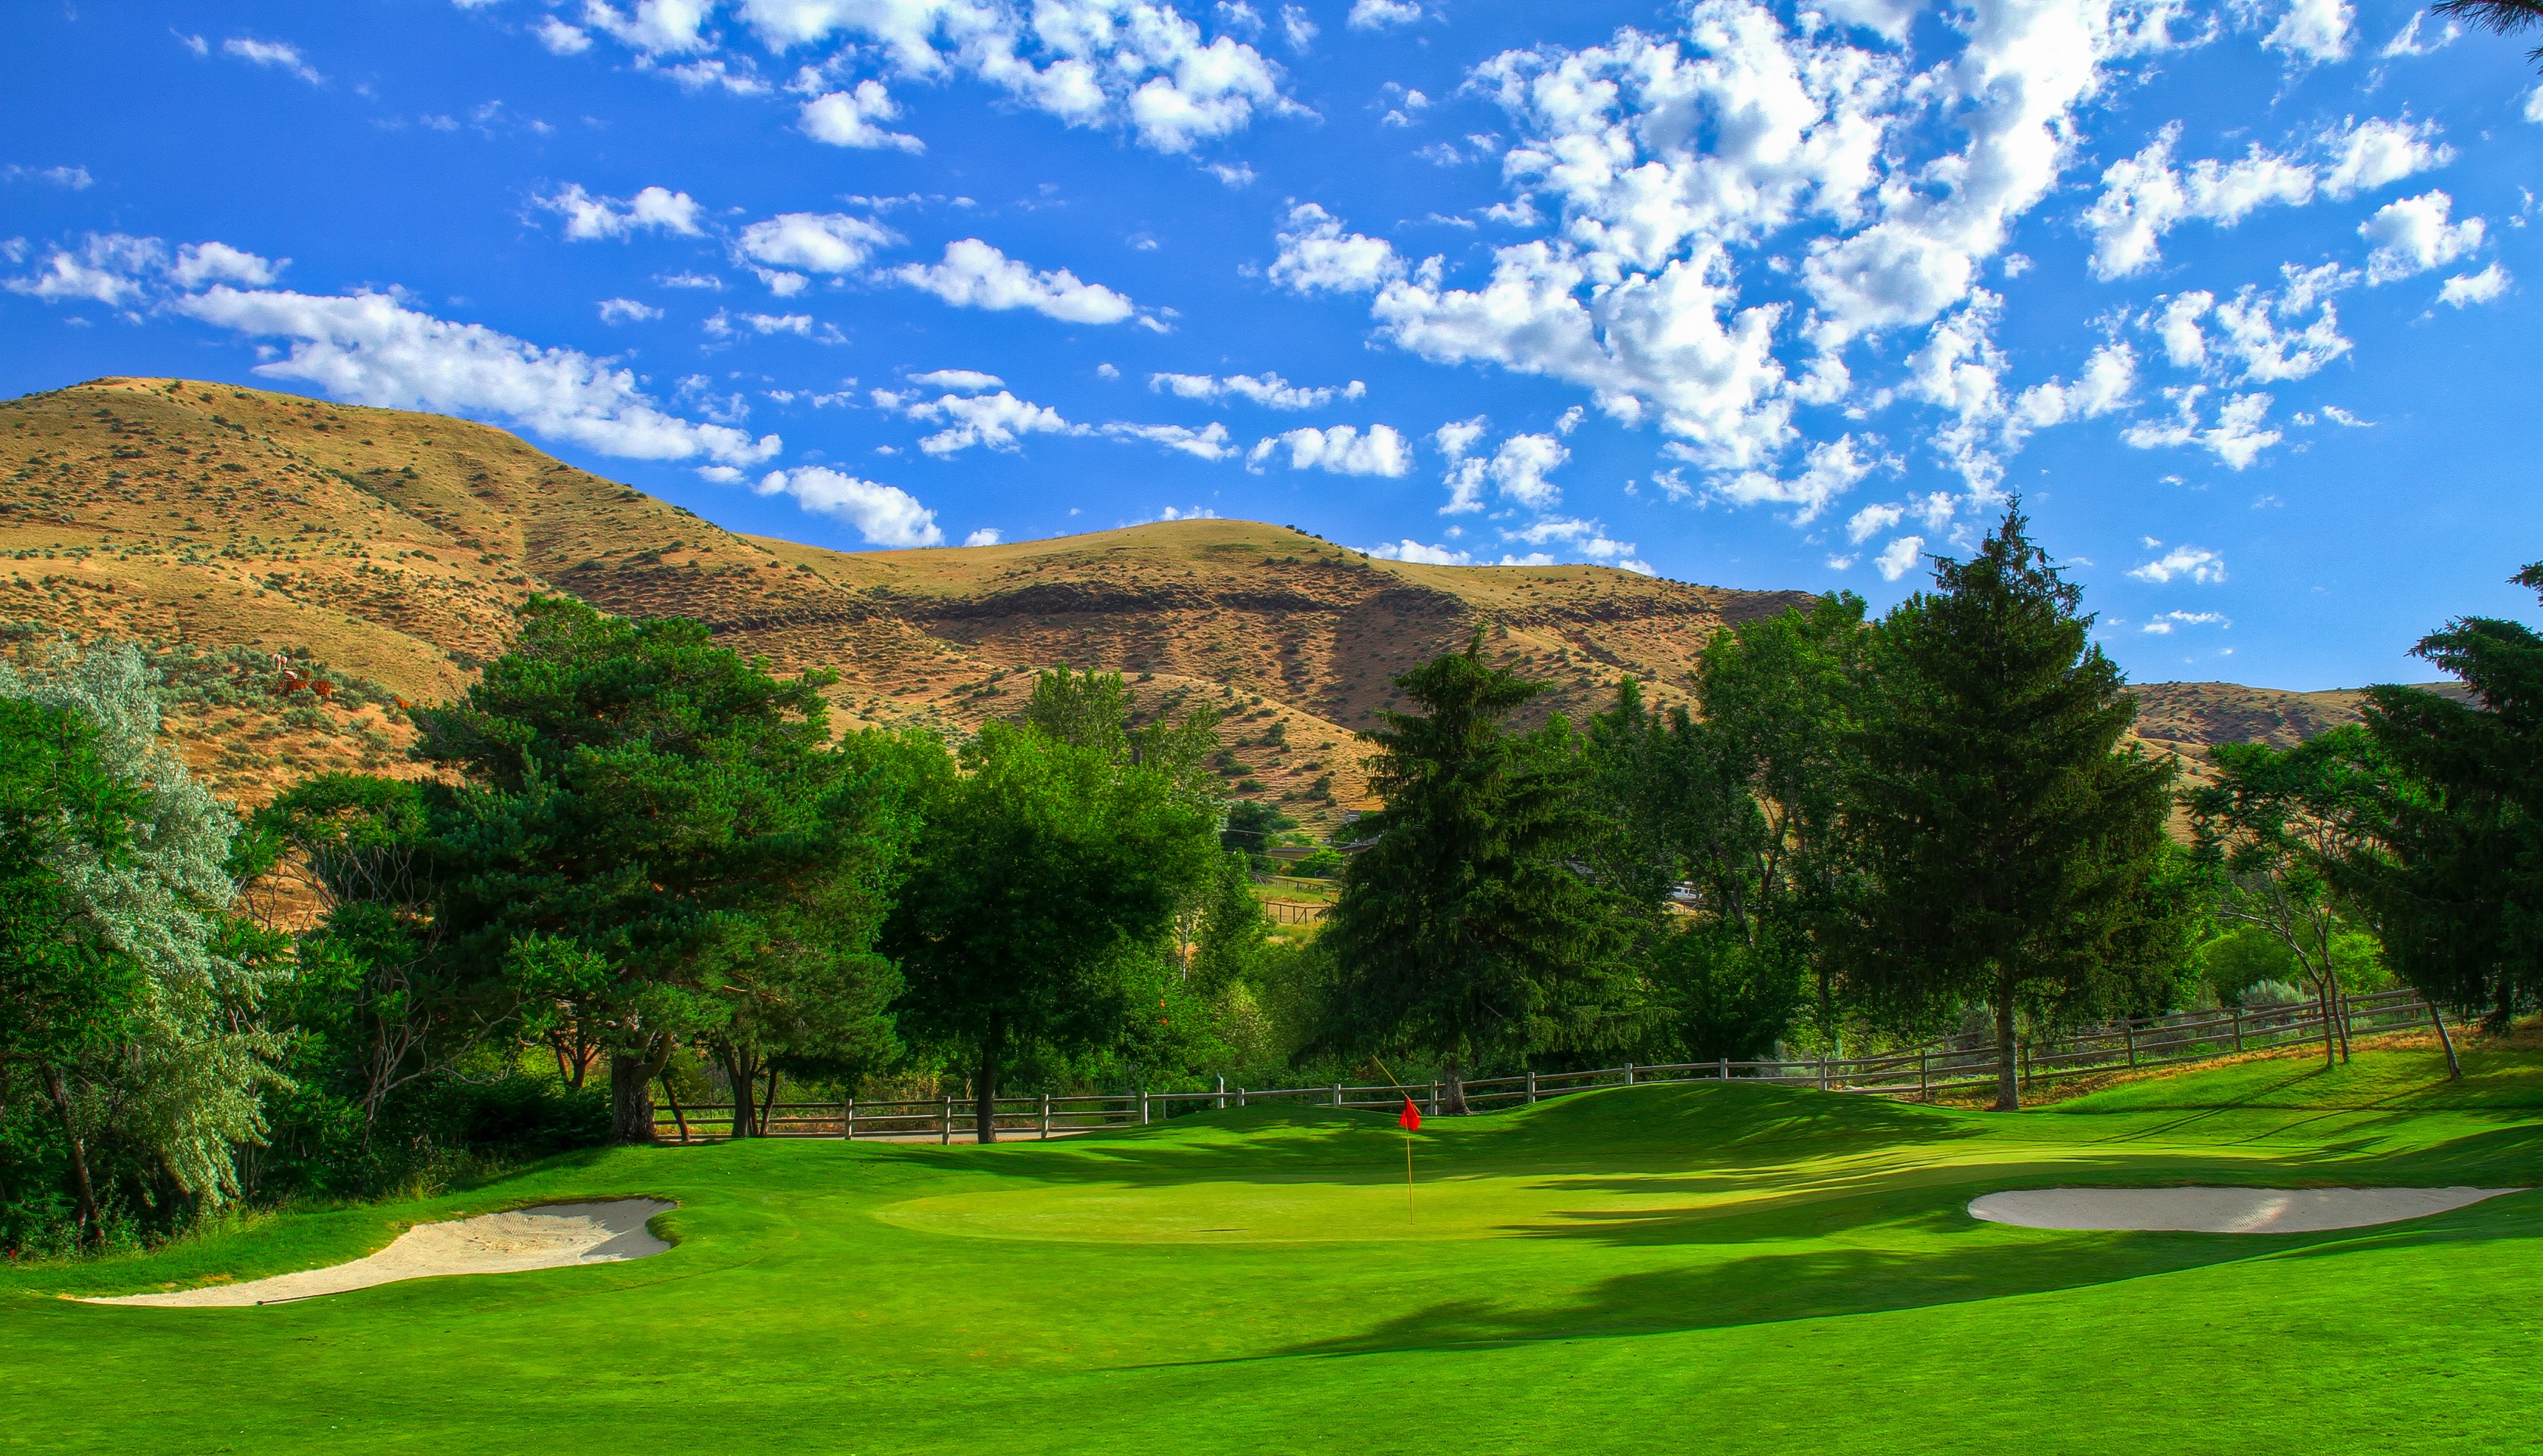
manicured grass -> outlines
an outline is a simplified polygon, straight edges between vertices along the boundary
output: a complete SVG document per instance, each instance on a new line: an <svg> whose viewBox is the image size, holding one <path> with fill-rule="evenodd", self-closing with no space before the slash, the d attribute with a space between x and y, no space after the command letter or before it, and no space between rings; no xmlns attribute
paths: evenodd
<svg viewBox="0 0 2543 1456"><path fill-rule="evenodd" d="M2385 1051L2339 1071L2275 1060L2129 1085L2042 1111L2000 1116L1741 1085L1625 1088L1424 1128L1408 1213L1401 1135L1384 1115L1254 1107L1100 1138L985 1149L794 1143L634 1151L579 1157L435 1203L284 1218L151 1257L0 1274L0 1449L287 1452L1387 1452L2466 1450L2533 1445L2540 1192L2383 1229L2270 1237L2032 1232L1970 1220L1967 1199L1992 1189L2065 1184L2543 1184L2543 1057L2493 1052L2450 1087L2433 1052ZM263 1274L359 1255L413 1220L613 1193L671 1197L671 1254L628 1264L406 1283L276 1308L192 1310L93 1307L46 1296Z"/></svg>

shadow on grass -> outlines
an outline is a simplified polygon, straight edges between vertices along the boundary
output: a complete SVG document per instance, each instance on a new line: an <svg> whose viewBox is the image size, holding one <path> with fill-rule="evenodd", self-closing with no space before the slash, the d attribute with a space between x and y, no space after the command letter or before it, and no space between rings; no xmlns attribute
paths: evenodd
<svg viewBox="0 0 2543 1456"><path fill-rule="evenodd" d="M1380 1323L1361 1333L1286 1346L1278 1356L1349 1355L1682 1332L1903 1310L2057 1291L2220 1264L2282 1258L2325 1259L2429 1244L2534 1240L2542 1231L2531 1211L2487 1204L2385 1231L2348 1231L2273 1236L1982 1230L1993 1242L1937 1241L1930 1249L1828 1249L1759 1254L1700 1267L1640 1271L1610 1277L1564 1301L1538 1305L1474 1298L1446 1301ZM1893 1225L1909 1239L1951 1234L1968 1219L1941 1213Z"/></svg>

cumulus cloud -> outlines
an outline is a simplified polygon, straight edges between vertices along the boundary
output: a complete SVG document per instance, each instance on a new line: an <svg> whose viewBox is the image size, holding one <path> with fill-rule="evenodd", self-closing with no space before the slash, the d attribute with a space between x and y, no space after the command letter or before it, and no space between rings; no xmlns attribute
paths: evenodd
<svg viewBox="0 0 2543 1456"><path fill-rule="evenodd" d="M2444 47L2462 37L2463 32L2460 26L2452 20L2447 21L2441 33L2433 38L2423 38L2421 29L2430 13L2424 10L2414 13L2404 29L2378 51L2378 57L2386 59L2423 56Z"/></svg>
<svg viewBox="0 0 2543 1456"><path fill-rule="evenodd" d="M1302 427L1258 441L1247 456L1248 469L1260 471L1267 461L1285 450L1289 469L1317 469L1341 475L1400 477L1409 472L1412 456L1410 444L1395 428L1384 424L1371 425L1365 432L1347 424L1328 428Z"/></svg>
<svg viewBox="0 0 2543 1456"><path fill-rule="evenodd" d="M1278 253L1268 273L1272 283L1298 291L1368 291L1401 274L1402 265L1390 243L1345 230L1340 220L1315 203L1293 206L1277 239Z"/></svg>
<svg viewBox="0 0 2543 1456"><path fill-rule="evenodd" d="M1542 517L1525 526L1501 533L1505 541L1554 550L1531 553L1524 559L1533 565L1566 556L1613 566L1643 575L1654 575L1653 567L1636 557L1637 546L1611 538L1599 521L1565 517ZM1503 564L1518 564L1506 557Z"/></svg>
<svg viewBox="0 0 2543 1456"><path fill-rule="evenodd" d="M1852 433L1813 445L1806 454L1801 471L1789 478L1753 469L1717 480L1708 491L1709 497L1734 505L1781 504L1793 507L1789 518L1796 524L1811 522L1883 462L1862 454ZM1855 516L1858 523L1885 507L1870 507ZM1857 542L1872 533L1867 529L1854 536ZM1890 524L1895 524L1896 512L1890 507Z"/></svg>
<svg viewBox="0 0 2543 1456"><path fill-rule="evenodd" d="M1234 456L1237 452L1223 423L1212 422L1197 430L1179 425L1163 424L1144 424L1116 421L1103 425L1103 433L1109 437L1146 440L1206 461L1215 462Z"/></svg>
<svg viewBox="0 0 2543 1456"><path fill-rule="evenodd" d="M2074 421L2104 417L2125 406L2131 398L2136 378L2136 355L2127 344L2115 341L2097 348L2074 384L2055 379L2023 391L2014 406L2018 415L2031 425L2044 427Z"/></svg>
<svg viewBox="0 0 2543 1456"><path fill-rule="evenodd" d="M662 317L662 310L633 299L614 297L598 303L598 316L603 324L614 325L625 323L649 321Z"/></svg>
<svg viewBox="0 0 2543 1456"><path fill-rule="evenodd" d="M945 421L947 427L920 440L920 449L934 456L948 456L978 445L1002 452L1019 449L1022 436L1035 433L1087 434L1089 427L1069 422L1053 409L1025 401L1002 389L993 394L964 396L947 394L935 400L907 404L903 413L912 420Z"/></svg>
<svg viewBox="0 0 2543 1456"><path fill-rule="evenodd" d="M1848 519L1847 532L1850 542L1859 545L1874 535L1895 527L1902 521L1904 514L1903 508L1895 503L1877 503L1860 508Z"/></svg>
<svg viewBox="0 0 2543 1456"><path fill-rule="evenodd" d="M533 31L543 46L552 53L559 55L574 55L587 50L591 43L590 36L581 28L566 23L551 15L542 19Z"/></svg>
<svg viewBox="0 0 2543 1456"><path fill-rule="evenodd" d="M84 166L60 165L47 168L37 168L14 164L0 168L0 178L13 182L25 180L43 182L73 191L81 191L93 186L94 179Z"/></svg>
<svg viewBox="0 0 2543 1456"><path fill-rule="evenodd" d="M2140 633L2166 636L2181 627L2203 626L2230 627L2231 623L2220 614L2209 612L2187 612L2178 610L2163 613L2141 624Z"/></svg>
<svg viewBox="0 0 2543 1456"><path fill-rule="evenodd" d="M1084 282L1066 268L1039 272L978 239L963 239L948 245L943 261L934 265L910 265L891 270L886 276L935 295L952 305L998 311L1024 308L1066 323L1113 324L1132 316L1136 308L1129 298L1102 285Z"/></svg>
<svg viewBox="0 0 2543 1456"><path fill-rule="evenodd" d="M2494 262L2477 273L2457 275L2447 279L2440 289L2438 301L2459 309L2469 305L2491 302L2504 295L2512 279L2500 263Z"/></svg>
<svg viewBox="0 0 2543 1456"><path fill-rule="evenodd" d="M2291 0L2262 43L2287 54L2291 61L2314 64L2348 59L2350 49L2354 9L2347 0Z"/></svg>
<svg viewBox="0 0 2543 1456"><path fill-rule="evenodd" d="M1887 545L1875 559L1874 566L1885 580L1895 581L1914 569L1921 558L1925 542L1923 537L1911 535L1894 539Z"/></svg>
<svg viewBox="0 0 2543 1456"><path fill-rule="evenodd" d="M232 38L222 43L224 53L260 66L281 70L312 85L323 84L324 76L306 62L297 48L286 42L262 40L249 38Z"/></svg>
<svg viewBox="0 0 2543 1456"><path fill-rule="evenodd" d="M1352 29L1375 30L1415 23L1423 18L1424 12L1417 0L1354 0L1347 19L1347 25Z"/></svg>
<svg viewBox="0 0 2543 1456"><path fill-rule="evenodd" d="M881 83L867 79L850 90L828 92L803 104L798 122L807 135L833 146L863 149L894 149L914 153L924 152L924 143L913 135L889 131L878 123L897 119L901 112Z"/></svg>
<svg viewBox="0 0 2543 1456"><path fill-rule="evenodd" d="M177 312L249 336L288 341L285 356L256 366L259 374L315 383L335 398L361 405L489 418L615 457L673 461L701 459L728 466L755 465L776 454L782 443L774 433L755 438L732 426L697 422L667 414L639 387L633 372L570 348L540 346L484 327L437 319L386 294L317 295L220 286L174 301Z"/></svg>
<svg viewBox="0 0 2543 1456"><path fill-rule="evenodd" d="M2282 432L2264 426L2273 396L2257 392L2232 395L2218 411L2214 425L2201 425L2201 400L2208 391L2204 384L2165 388L2164 396L2175 408L2170 420L2139 421L2121 432L2121 439L2133 448L2148 449L2196 445L2205 449L2229 468L2239 472L2250 467L2267 448L2282 441Z"/></svg>
<svg viewBox="0 0 2543 1456"><path fill-rule="evenodd" d="M272 283L290 260L275 262L216 241L181 246L168 276L180 287L191 290L215 282L230 282L260 287Z"/></svg>
<svg viewBox="0 0 2543 1456"><path fill-rule="evenodd" d="M1426 565L1448 566L1463 566L1472 564L1473 559L1470 553L1441 545L1427 545L1409 538L1392 543L1384 543L1368 548L1366 554L1376 558Z"/></svg>
<svg viewBox="0 0 2543 1456"><path fill-rule="evenodd" d="M1258 112L1286 109L1278 68L1251 46L1225 35L1206 41L1199 28L1169 5L1146 0L886 0L883 3L845 3L841 0L737 0L732 14L772 53L835 44L872 56L900 77L933 83L958 75L977 79L1074 126L1125 126L1147 147L1176 154L1246 127ZM585 0L584 23L634 49L644 65L696 56L668 72L733 70L710 54L730 43L708 24L716 9L705 0L638 0L630 6Z"/></svg>
<svg viewBox="0 0 2543 1456"><path fill-rule="evenodd" d="M2266 292L2257 285L2246 285L2224 303L2202 289L2163 299L2161 310L2140 317L2138 325L2158 333L2170 363L2244 381L2264 382L2308 377L2350 350L2351 342L2340 334L2333 295L2358 277L2330 263L2311 268L2283 265L2280 289Z"/></svg>
<svg viewBox="0 0 2543 1456"><path fill-rule="evenodd" d="M564 237L571 241L625 239L640 230L655 229L690 236L700 235L698 203L686 193L652 185L641 190L631 198L623 200L589 194L580 185L570 184L552 195L533 199L536 205L565 216Z"/></svg>
<svg viewBox="0 0 2543 1456"><path fill-rule="evenodd" d="M2165 584L2177 579L2186 579L2197 584L2218 584L2226 579L2224 562L2215 552L2181 544L2173 547L2161 557L2130 570L2126 575L2135 579L2155 584ZM2148 542L2151 546L2161 547L2161 542Z"/></svg>
<svg viewBox="0 0 2543 1456"><path fill-rule="evenodd" d="M761 496L789 495L805 508L833 516L854 526L866 543L890 548L932 547L943 544L944 537L933 512L901 489L857 478L821 466L768 472L753 488Z"/></svg>
<svg viewBox="0 0 2543 1456"><path fill-rule="evenodd" d="M999 544L1002 540L1002 532L996 527L982 527L974 530L966 535L963 543L966 547L986 546Z"/></svg>
<svg viewBox="0 0 2543 1456"><path fill-rule="evenodd" d="M1362 381L1353 380L1343 386L1300 387L1289 383L1277 374L1219 376L1160 372L1150 375L1150 388L1188 399L1217 401L1235 397L1269 409L1291 411L1326 407L1336 400L1356 400L1365 396L1366 388Z"/></svg>
<svg viewBox="0 0 2543 1456"><path fill-rule="evenodd" d="M898 235L871 221L839 213L798 213L778 215L745 227L736 239L735 250L742 259L770 269L797 269L839 276L861 268L877 250L899 243ZM780 287L781 295L794 290Z"/></svg>
<svg viewBox="0 0 2543 1456"><path fill-rule="evenodd" d="M968 394L1001 387L1005 383L1001 377L981 371L964 369L941 369L909 376L910 382L922 388Z"/></svg>
<svg viewBox="0 0 2543 1456"><path fill-rule="evenodd" d="M2485 220L2474 216L2450 225L2447 218L2453 199L2443 191L2433 191L2386 204L2358 228L2358 234L2372 245L2364 278L2371 287L2441 268L2478 251L2485 237Z"/></svg>
<svg viewBox="0 0 2543 1456"><path fill-rule="evenodd" d="M119 307L138 301L146 290L145 277L165 268L169 257L161 239L116 233L91 234L76 250L58 247L48 251L35 273L4 280L8 290L49 301L91 301Z"/></svg>

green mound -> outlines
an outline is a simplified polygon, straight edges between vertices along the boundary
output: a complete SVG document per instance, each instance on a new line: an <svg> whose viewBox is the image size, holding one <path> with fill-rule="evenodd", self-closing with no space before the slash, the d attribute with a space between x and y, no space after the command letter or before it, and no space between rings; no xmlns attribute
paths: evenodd
<svg viewBox="0 0 2543 1456"><path fill-rule="evenodd" d="M2290 1063L2259 1063L2128 1088L2045 1111L1997 1116L1740 1083L1623 1088L1424 1126L1409 1202L1392 1115L1291 1105L1214 1111L1099 1137L983 1148L798 1142L634 1150L580 1158L433 1203L280 1218L146 1258L0 1272L0 1331L17 1445L62 1450L525 1451L588 1445L800 1452L1646 1450L1696 1443L1727 1451L2366 1449L2503 1445L2522 1438L2539 1194L2516 1194L2418 1222L2327 1235L2077 1234L1981 1224L1965 1209L1982 1191L2075 1184L2543 1184L2543 1111L2519 1102L2537 1063L2507 1052L2450 1091L2418 1052L2365 1054L2340 1082L2297 1087ZM632 1192L674 1200L672 1252L634 1264L406 1283L266 1310L99 1308L47 1297L255 1275L354 1258L414 1219ZM2287 1420L2291 1379L2316 1419Z"/></svg>

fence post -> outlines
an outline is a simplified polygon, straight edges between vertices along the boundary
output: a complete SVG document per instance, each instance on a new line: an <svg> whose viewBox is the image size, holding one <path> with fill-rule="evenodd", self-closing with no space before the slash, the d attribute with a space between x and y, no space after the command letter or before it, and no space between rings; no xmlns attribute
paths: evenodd
<svg viewBox="0 0 2543 1456"><path fill-rule="evenodd" d="M2243 1011L2238 1007L2233 1010L2234 1042L2235 1050L2238 1054L2244 1050L2243 1032Z"/></svg>
<svg viewBox="0 0 2543 1456"><path fill-rule="evenodd" d="M1040 1096L1040 1139L1046 1140L1050 1133L1051 1109L1051 1096L1046 1091Z"/></svg>
<svg viewBox="0 0 2543 1456"><path fill-rule="evenodd" d="M1718 1080L1728 1081L1730 1074L1729 1059L1725 1056L1718 1060L1717 1069Z"/></svg>
<svg viewBox="0 0 2543 1456"><path fill-rule="evenodd" d="M1438 1101L1441 1082L1434 1078L1429 1087L1426 1109L1426 1115L1434 1117L1438 1115Z"/></svg>
<svg viewBox="0 0 2543 1456"><path fill-rule="evenodd" d="M1533 1106L1538 1100L1537 1079L1536 1072L1531 1068L1526 1073L1526 1102Z"/></svg>
<svg viewBox="0 0 2543 1456"><path fill-rule="evenodd" d="M843 1140L854 1140L856 1113L855 1107L855 1098L851 1095L845 1099L844 1111Z"/></svg>
<svg viewBox="0 0 2543 1456"><path fill-rule="evenodd" d="M1624 1085L1629 1087L1636 1084L1636 1069L1633 1063L1627 1062L1624 1068Z"/></svg>
<svg viewBox="0 0 2543 1456"><path fill-rule="evenodd" d="M1829 1089L1829 1062L1827 1056L1823 1055L1818 1060L1818 1090L1823 1092Z"/></svg>
<svg viewBox="0 0 2543 1456"><path fill-rule="evenodd" d="M1240 1085L1237 1096L1237 1106L1241 1109L1247 1107L1247 1090Z"/></svg>
<svg viewBox="0 0 2543 1456"><path fill-rule="evenodd" d="M1148 1125L1150 1121L1149 1096L1143 1087L1138 1093L1138 1105L1140 1121L1141 1125Z"/></svg>
<svg viewBox="0 0 2543 1456"><path fill-rule="evenodd" d="M2132 1070L2136 1065L2136 1053L2133 1035L2133 1024L2131 1020L2123 1020L2122 1027L2126 1049L2127 1064Z"/></svg>
<svg viewBox="0 0 2543 1456"><path fill-rule="evenodd" d="M1227 1107L1226 1085L1223 1076L1217 1076L1216 1081L1216 1110L1224 1111Z"/></svg>
<svg viewBox="0 0 2543 1456"><path fill-rule="evenodd" d="M950 1094L944 1094L940 1111L940 1145L950 1145L952 1098Z"/></svg>
<svg viewBox="0 0 2543 1456"><path fill-rule="evenodd" d="M1344 1105L1343 1090L1343 1085L1339 1080L1332 1088L1332 1106L1340 1108Z"/></svg>

